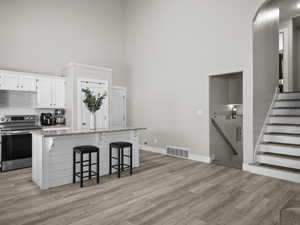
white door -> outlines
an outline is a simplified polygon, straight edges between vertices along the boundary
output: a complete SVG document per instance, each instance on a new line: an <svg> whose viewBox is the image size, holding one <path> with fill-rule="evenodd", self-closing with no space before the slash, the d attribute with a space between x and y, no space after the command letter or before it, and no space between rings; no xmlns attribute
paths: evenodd
<svg viewBox="0 0 300 225"><path fill-rule="evenodd" d="M26 91L30 91L35 92L36 90L36 79L35 77L27 76L20 76L20 86L21 90Z"/></svg>
<svg viewBox="0 0 300 225"><path fill-rule="evenodd" d="M58 108L65 108L65 81L61 79L54 79L52 85L53 89L52 97L53 95L53 107Z"/></svg>
<svg viewBox="0 0 300 225"><path fill-rule="evenodd" d="M100 82L94 82L80 81L80 115L79 122L80 120L80 125L79 127L83 129L88 129L89 127L90 121L90 117L91 113L83 102L85 95L81 90L87 88L88 88L92 91L94 95L98 95L98 93L102 94L107 93L108 95L108 87L107 82L103 82L99 81ZM108 118L108 98L107 96L100 110L96 112L96 129L101 129L108 128L109 123Z"/></svg>
<svg viewBox="0 0 300 225"><path fill-rule="evenodd" d="M111 101L111 126L114 128L122 128L126 127L126 90L125 88L122 90L118 88L112 88Z"/></svg>
<svg viewBox="0 0 300 225"><path fill-rule="evenodd" d="M51 108L53 107L52 98L52 79L46 78L39 78L37 82L37 108Z"/></svg>
<svg viewBox="0 0 300 225"><path fill-rule="evenodd" d="M6 74L4 75L3 76L3 82L2 89L7 90L20 90L19 77L18 75L10 74Z"/></svg>

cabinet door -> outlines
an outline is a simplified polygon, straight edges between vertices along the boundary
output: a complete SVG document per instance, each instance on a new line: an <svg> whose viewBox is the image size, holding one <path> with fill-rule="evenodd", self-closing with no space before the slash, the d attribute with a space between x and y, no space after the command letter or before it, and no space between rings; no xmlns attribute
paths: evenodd
<svg viewBox="0 0 300 225"><path fill-rule="evenodd" d="M20 89L24 91L30 91L35 92L36 90L36 79L35 77L27 76L20 76Z"/></svg>
<svg viewBox="0 0 300 225"><path fill-rule="evenodd" d="M3 82L2 89L7 90L20 90L19 77L18 75L10 74L4 74L3 77Z"/></svg>
<svg viewBox="0 0 300 225"><path fill-rule="evenodd" d="M111 126L114 128L118 128L127 126L126 125L126 94L125 94L120 91L118 91L112 90L111 99Z"/></svg>
<svg viewBox="0 0 300 225"><path fill-rule="evenodd" d="M54 79L52 85L53 89L52 87L53 94L52 92L53 100L53 107L56 108L65 108L65 80L59 79Z"/></svg>
<svg viewBox="0 0 300 225"><path fill-rule="evenodd" d="M52 79L46 78L39 78L37 82L37 108L52 108L53 105L52 100Z"/></svg>
<svg viewBox="0 0 300 225"><path fill-rule="evenodd" d="M0 91L3 87L3 75L0 71Z"/></svg>

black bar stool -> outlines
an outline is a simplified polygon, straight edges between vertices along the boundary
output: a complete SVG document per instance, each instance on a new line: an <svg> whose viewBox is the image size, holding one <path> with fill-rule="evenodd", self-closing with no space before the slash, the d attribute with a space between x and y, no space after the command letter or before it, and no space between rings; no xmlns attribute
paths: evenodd
<svg viewBox="0 0 300 225"><path fill-rule="evenodd" d="M133 148L131 143L125 142L115 142L110 144L109 159L109 172L110 176L112 173L112 169L117 169L118 173L118 176L120 179L121 171L124 171L124 169L129 169L130 173L131 176L132 174L133 166L133 156L132 151ZM129 158L130 165L124 163L124 158ZM124 154L124 148L129 148L129 156L128 154ZM115 156L113 156L113 150L114 148L117 149L117 157ZM113 159L117 160L117 164L114 164L113 166L112 161Z"/></svg>
<svg viewBox="0 0 300 225"><path fill-rule="evenodd" d="M85 178L89 178L89 180L93 177L97 176L97 183L99 183L99 175L100 177L99 168L99 162L100 164L99 155L99 148L94 146L78 146L73 148L73 183L77 182L76 181L76 177L80 177L80 186L83 187L83 182ZM94 163L90 162L92 161L92 153L96 153L96 162ZM80 164L80 172L76 172L76 164ZM80 161L76 161L76 153L80 154ZM89 154L88 160L83 159L85 154ZM92 165L96 165L96 171L92 171ZM88 167L88 170L84 170L85 167ZM88 173L88 176L84 176L85 173Z"/></svg>

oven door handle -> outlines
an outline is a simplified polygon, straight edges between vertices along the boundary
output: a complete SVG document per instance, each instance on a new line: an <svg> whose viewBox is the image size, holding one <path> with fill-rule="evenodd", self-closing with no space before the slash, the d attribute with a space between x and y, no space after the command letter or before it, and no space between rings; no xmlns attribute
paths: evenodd
<svg viewBox="0 0 300 225"><path fill-rule="evenodd" d="M1 136L6 136L19 135L30 134L30 132L26 131L10 131L8 132L3 132L2 131Z"/></svg>

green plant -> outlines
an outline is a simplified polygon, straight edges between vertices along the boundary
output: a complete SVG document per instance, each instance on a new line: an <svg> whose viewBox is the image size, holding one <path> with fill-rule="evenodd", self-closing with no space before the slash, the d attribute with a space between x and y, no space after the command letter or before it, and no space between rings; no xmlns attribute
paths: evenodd
<svg viewBox="0 0 300 225"><path fill-rule="evenodd" d="M82 89L82 93L83 91L85 95L85 99L83 101L87 107L90 112L94 113L98 111L101 107L103 105L103 101L104 101L107 95L107 93L105 93L102 95L99 93L97 96L93 95L92 91L88 88L84 89Z"/></svg>

